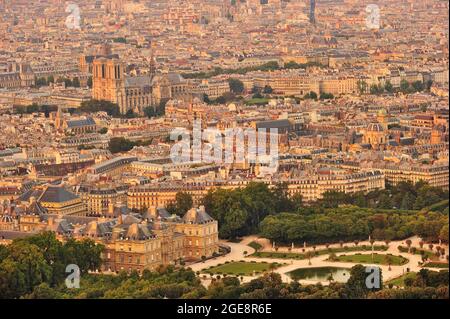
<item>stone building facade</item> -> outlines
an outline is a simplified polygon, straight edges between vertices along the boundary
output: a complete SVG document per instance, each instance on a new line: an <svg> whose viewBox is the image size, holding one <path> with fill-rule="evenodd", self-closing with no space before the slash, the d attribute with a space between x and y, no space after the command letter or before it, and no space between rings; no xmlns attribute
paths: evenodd
<svg viewBox="0 0 450 319"><path fill-rule="evenodd" d="M126 75L125 70L125 64L118 59L114 58L109 59L104 57L94 60L92 69L93 77L93 99L100 100L106 100L118 104L121 113L124 114L130 111L139 114L143 114L145 108L152 107L156 110L161 103L173 98L189 98L190 94L190 87L189 82L185 80L178 74L172 73L160 74L156 75L152 67L153 72L147 75L133 76Z"/></svg>

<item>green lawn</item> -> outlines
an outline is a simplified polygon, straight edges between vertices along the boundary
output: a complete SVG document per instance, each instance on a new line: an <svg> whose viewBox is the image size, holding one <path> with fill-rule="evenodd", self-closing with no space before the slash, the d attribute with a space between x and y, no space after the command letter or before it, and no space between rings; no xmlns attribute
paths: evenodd
<svg viewBox="0 0 450 319"><path fill-rule="evenodd" d="M413 272L409 272L411 273L407 273L397 278L391 280L385 283L387 285L391 284L398 287L403 287L405 286L404 282L406 278L410 278L415 279L417 275L417 273Z"/></svg>
<svg viewBox="0 0 450 319"><path fill-rule="evenodd" d="M402 246L398 246L398 250L401 252L405 253L409 253L417 255L423 255L427 257L428 259L432 260L437 258L434 252L430 251L431 250L426 250L422 248L413 247L412 246L410 250L408 247Z"/></svg>
<svg viewBox="0 0 450 319"><path fill-rule="evenodd" d="M258 251L251 255L250 256L250 257L263 258L285 259L300 259L298 260L305 259L305 258L304 254L297 253L281 252L260 252Z"/></svg>
<svg viewBox="0 0 450 319"><path fill-rule="evenodd" d="M389 265L387 264L396 265L403 265L409 262L407 259L401 256L387 255L379 254L373 254L373 259L371 254L356 254L354 255L345 255L337 256L335 261L346 262L358 263L367 264L374 264ZM389 263L388 256L391 260Z"/></svg>
<svg viewBox="0 0 450 319"><path fill-rule="evenodd" d="M269 271L271 268L269 263L263 263L243 262L233 262L227 263L213 267L209 268L204 272L208 273L217 274L240 275L242 276L247 275L253 275L254 271L258 273ZM273 263L274 267L277 268L281 266L281 264Z"/></svg>
<svg viewBox="0 0 450 319"><path fill-rule="evenodd" d="M268 104L269 100L268 98L253 98L246 101L245 102L246 105L263 105Z"/></svg>
<svg viewBox="0 0 450 319"><path fill-rule="evenodd" d="M249 243L248 246L254 249L256 250L254 251L259 251L262 247L263 249L263 246L257 242L255 241L253 241Z"/></svg>
<svg viewBox="0 0 450 319"><path fill-rule="evenodd" d="M448 269L449 267L449 263L439 262L430 262L426 263L423 267L430 268L435 268Z"/></svg>
<svg viewBox="0 0 450 319"><path fill-rule="evenodd" d="M251 255L251 257L262 258L288 259L294 259L301 260L306 258L304 253L300 253L278 252L262 252L258 251ZM360 251L371 251L371 247L362 245L362 246L343 247L323 249L315 252L317 256L329 254L334 253L353 252ZM374 247L374 251L386 251L388 247L383 245L378 246L376 244Z"/></svg>

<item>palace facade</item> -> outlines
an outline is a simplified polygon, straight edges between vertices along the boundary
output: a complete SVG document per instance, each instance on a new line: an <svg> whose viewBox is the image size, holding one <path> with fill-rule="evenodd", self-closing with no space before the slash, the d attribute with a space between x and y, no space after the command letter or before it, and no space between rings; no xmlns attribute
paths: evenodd
<svg viewBox="0 0 450 319"><path fill-rule="evenodd" d="M52 231L57 234L57 238L63 241L72 238L79 240L89 238L106 247L101 256L103 261L101 270L105 272L134 271L142 272L144 269L155 270L159 265L180 264L187 262L195 262L212 257L219 253L218 227L217 221L207 214L204 207L192 208L182 217L171 215L163 208L152 207L143 214L132 213L119 207L114 208L115 217L107 218L64 216L49 214L49 210L34 202L17 204L13 202L0 203L0 244L9 244L13 238L25 237L44 231Z"/></svg>

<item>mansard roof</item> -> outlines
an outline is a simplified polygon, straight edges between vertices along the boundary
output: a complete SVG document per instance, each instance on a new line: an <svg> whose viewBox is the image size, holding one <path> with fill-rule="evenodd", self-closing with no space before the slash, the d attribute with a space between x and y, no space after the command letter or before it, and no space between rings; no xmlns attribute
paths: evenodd
<svg viewBox="0 0 450 319"><path fill-rule="evenodd" d="M66 121L68 128L74 128L78 127L91 126L96 125L95 121L90 117L86 117L88 118L84 119L70 120Z"/></svg>
<svg viewBox="0 0 450 319"><path fill-rule="evenodd" d="M76 195L68 191L63 187L57 186L48 186L43 192L38 199L39 202L46 202L61 203L71 201L78 198Z"/></svg>
<svg viewBox="0 0 450 319"><path fill-rule="evenodd" d="M210 215L206 213L204 205L199 208L193 208L186 213L182 218L183 222L193 224L203 224L211 222L215 221L214 220Z"/></svg>

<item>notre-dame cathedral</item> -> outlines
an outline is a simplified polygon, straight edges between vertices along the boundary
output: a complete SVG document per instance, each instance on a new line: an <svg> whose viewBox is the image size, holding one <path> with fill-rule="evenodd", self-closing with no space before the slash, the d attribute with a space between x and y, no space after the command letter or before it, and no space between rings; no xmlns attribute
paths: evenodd
<svg viewBox="0 0 450 319"><path fill-rule="evenodd" d="M92 95L93 99L102 100L106 100L118 104L122 114L132 111L137 114L143 114L145 107L152 107L156 109L164 102L174 98L181 99L189 98L191 89L189 83L181 75L174 73L156 73L155 60L151 58L150 74L135 76L127 75L125 63L116 55L105 52L106 53L95 57L82 57L86 70L91 72L93 77L93 86Z"/></svg>

